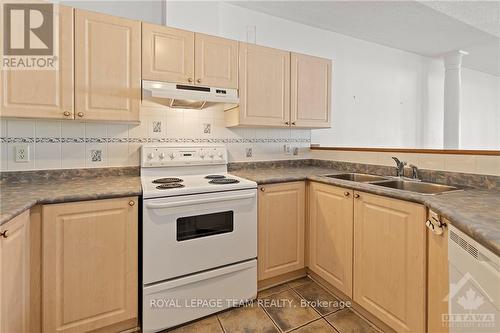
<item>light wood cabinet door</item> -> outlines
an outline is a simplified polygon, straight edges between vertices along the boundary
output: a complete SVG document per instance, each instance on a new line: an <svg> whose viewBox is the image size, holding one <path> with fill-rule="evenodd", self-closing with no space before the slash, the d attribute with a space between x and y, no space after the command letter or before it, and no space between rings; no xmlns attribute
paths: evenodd
<svg viewBox="0 0 500 333"><path fill-rule="evenodd" d="M290 120L290 53L286 51L251 44L239 43L239 92L240 96L239 115L238 125L247 126L260 126L283 127L289 126Z"/></svg>
<svg viewBox="0 0 500 333"><path fill-rule="evenodd" d="M259 186L258 207L258 280L263 280L304 268L305 214L305 182L293 182L287 183L265 185Z"/></svg>
<svg viewBox="0 0 500 333"><path fill-rule="evenodd" d="M428 264L427 281L427 333L448 333L448 328L442 320L442 314L449 314L447 298L449 291L448 251L448 229L445 225L442 235L437 235L427 228L427 260ZM449 222L445 220L443 222L447 225Z"/></svg>
<svg viewBox="0 0 500 333"><path fill-rule="evenodd" d="M43 206L43 270L42 274L43 288L43 332L87 332L107 327L110 332L136 327L137 323L138 291L138 199L134 197L47 205Z"/></svg>
<svg viewBox="0 0 500 333"><path fill-rule="evenodd" d="M73 96L73 69L73 9L65 6L54 6L54 15L55 29L59 29L54 42L54 50L58 60L54 63L56 70L0 70L0 116L5 117L36 118L69 119L73 119L74 115ZM0 39L4 36L2 32Z"/></svg>
<svg viewBox="0 0 500 333"><path fill-rule="evenodd" d="M89 120L101 120L139 122L139 110L141 94L141 22L113 16L75 9L75 105L76 119Z"/></svg>
<svg viewBox="0 0 500 333"><path fill-rule="evenodd" d="M194 32L152 24L143 23L142 28L142 51L143 55L142 64L142 78L148 80L194 84Z"/></svg>
<svg viewBox="0 0 500 333"><path fill-rule="evenodd" d="M6 237L0 237L0 333L24 333L30 331L30 244L29 221L29 211L26 211L0 227L0 231L6 233Z"/></svg>
<svg viewBox="0 0 500 333"><path fill-rule="evenodd" d="M195 82L200 85L227 88L238 88L238 42L236 41L208 35L195 33Z"/></svg>
<svg viewBox="0 0 500 333"><path fill-rule="evenodd" d="M291 123L293 127L322 128L330 127L331 91L331 72L332 64L331 60L302 54L292 53L291 56Z"/></svg>
<svg viewBox="0 0 500 333"><path fill-rule="evenodd" d="M309 218L308 222L309 246L309 268L332 285L348 296L352 297L353 224L353 191L346 189L324 184L312 182L309 188Z"/></svg>
<svg viewBox="0 0 500 333"><path fill-rule="evenodd" d="M354 280L353 299L365 309L398 332L424 332L426 328L425 322L426 300L426 229L425 225L426 211L425 207L419 204L379 196L360 192L354 192Z"/></svg>

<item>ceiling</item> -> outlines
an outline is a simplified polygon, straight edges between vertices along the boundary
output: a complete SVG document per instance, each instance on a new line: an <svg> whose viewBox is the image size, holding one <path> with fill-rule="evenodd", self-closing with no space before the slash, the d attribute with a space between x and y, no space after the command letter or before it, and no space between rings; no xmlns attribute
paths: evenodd
<svg viewBox="0 0 500 333"><path fill-rule="evenodd" d="M462 59L465 67L500 76L500 1L233 1L232 4L304 24L426 56L437 57L454 50L464 50L470 54Z"/></svg>

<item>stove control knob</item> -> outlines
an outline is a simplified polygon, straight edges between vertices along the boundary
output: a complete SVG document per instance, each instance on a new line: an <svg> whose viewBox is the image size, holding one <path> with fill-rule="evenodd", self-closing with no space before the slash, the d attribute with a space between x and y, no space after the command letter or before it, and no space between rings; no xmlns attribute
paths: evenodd
<svg viewBox="0 0 500 333"><path fill-rule="evenodd" d="M210 152L209 155L209 156L212 160L214 157L214 153Z"/></svg>
<svg viewBox="0 0 500 333"><path fill-rule="evenodd" d="M164 153L160 153L159 155L159 159L163 159L162 160L165 158L165 154Z"/></svg>
<svg viewBox="0 0 500 333"><path fill-rule="evenodd" d="M151 160L152 159L154 158L154 153L149 153L147 156L147 158Z"/></svg>
<svg viewBox="0 0 500 333"><path fill-rule="evenodd" d="M199 155L201 159L202 157L202 160L205 156L205 152L204 151L200 151Z"/></svg>
<svg viewBox="0 0 500 333"><path fill-rule="evenodd" d="M169 156L172 160L173 159L176 157L176 153L170 153Z"/></svg>

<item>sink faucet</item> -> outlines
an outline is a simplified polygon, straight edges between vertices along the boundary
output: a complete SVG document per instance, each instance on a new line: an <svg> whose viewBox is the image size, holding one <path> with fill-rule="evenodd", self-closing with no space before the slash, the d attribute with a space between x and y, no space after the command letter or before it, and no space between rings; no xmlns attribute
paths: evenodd
<svg viewBox="0 0 500 333"><path fill-rule="evenodd" d="M412 170L412 179L416 180L420 180L419 179L418 167L412 164L409 165Z"/></svg>
<svg viewBox="0 0 500 333"><path fill-rule="evenodd" d="M407 164L406 162L402 161L401 161L396 157L392 157L392 158L396 163L396 168L397 176L399 177L403 177L404 175L404 168Z"/></svg>

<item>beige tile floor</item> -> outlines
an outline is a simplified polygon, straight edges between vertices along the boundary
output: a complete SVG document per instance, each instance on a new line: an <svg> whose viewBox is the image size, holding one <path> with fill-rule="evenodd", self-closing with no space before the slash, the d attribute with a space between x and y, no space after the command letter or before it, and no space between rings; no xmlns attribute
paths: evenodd
<svg viewBox="0 0 500 333"><path fill-rule="evenodd" d="M262 291L258 295L258 301L246 306L231 309L168 331L174 333L277 333L283 332L310 333L376 333L381 331L348 308L342 308L337 303L338 299L312 280L308 278L302 278L297 280Z"/></svg>

